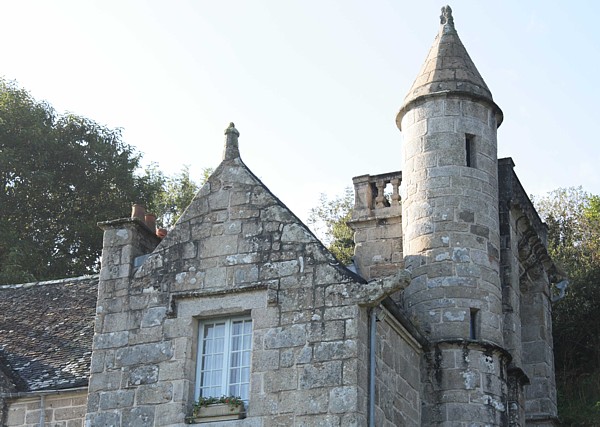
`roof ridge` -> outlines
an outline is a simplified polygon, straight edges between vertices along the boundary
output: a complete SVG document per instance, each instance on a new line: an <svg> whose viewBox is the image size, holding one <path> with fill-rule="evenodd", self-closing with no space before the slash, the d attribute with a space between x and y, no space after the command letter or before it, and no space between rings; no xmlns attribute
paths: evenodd
<svg viewBox="0 0 600 427"><path fill-rule="evenodd" d="M99 279L99 274L94 274L92 275L87 275L68 278L54 279L50 280L29 282L13 284L0 284L0 290L5 289L11 289L26 288L34 286L43 286L48 285L61 284L69 282L77 282L96 279Z"/></svg>

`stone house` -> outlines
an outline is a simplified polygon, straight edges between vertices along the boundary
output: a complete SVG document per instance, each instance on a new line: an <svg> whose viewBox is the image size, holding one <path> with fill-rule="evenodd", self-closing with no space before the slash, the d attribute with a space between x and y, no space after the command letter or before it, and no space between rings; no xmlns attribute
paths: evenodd
<svg viewBox="0 0 600 427"><path fill-rule="evenodd" d="M238 145L239 133L232 123L226 130L224 158L174 227L163 239L141 215L100 223L105 235L100 276L0 287L0 420L4 426L182 426L190 422L226 427L321 426L554 426L557 422L551 327L551 286L564 279L547 254L546 229L514 173L512 159L498 159L496 132L504 117L457 35L449 6L442 9L441 28L423 66L398 113L397 124L404 135L402 171L354 177L355 207L349 224L355 232L355 264L343 267L313 234L242 162ZM201 396L240 395L245 410L230 421L204 415L190 420L193 402Z"/></svg>

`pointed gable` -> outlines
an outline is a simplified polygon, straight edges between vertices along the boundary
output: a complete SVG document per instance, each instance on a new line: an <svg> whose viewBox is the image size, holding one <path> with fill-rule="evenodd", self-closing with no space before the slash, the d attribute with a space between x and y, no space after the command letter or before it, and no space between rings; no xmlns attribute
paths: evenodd
<svg viewBox="0 0 600 427"><path fill-rule="evenodd" d="M232 123L226 131L226 140L223 160L198 193L177 223L135 275L140 278L157 273L164 275L173 292L201 289L228 289L246 287L303 273L317 263L327 265L334 282L345 281L363 281L360 277L341 265L313 234L249 169L240 158L238 146L239 133Z"/></svg>
<svg viewBox="0 0 600 427"><path fill-rule="evenodd" d="M403 270L391 277L367 283L354 273L342 266L297 217L265 187L241 160L237 143L239 133L232 124L227 130L224 159L199 192L173 228L130 278L129 260L140 248L131 223L116 223L105 231L105 249L102 260L127 260L122 269L106 263L102 267L98 303L99 319L96 324L92 365L99 367L90 374L90 401L119 402L126 396L132 396L129 406L144 405L156 425L173 425L184 422L185 412L202 393L218 396L228 393L248 398L248 418L258 418L267 423L275 414L290 412L264 403L281 401L289 392L323 401L342 390L344 394L357 396L359 371L367 365L362 363L361 340L366 334L366 309L404 288L410 280L410 274ZM87 419L91 425L118 424L121 411L125 420L133 410L101 404L88 410ZM228 347L218 351L226 356L213 359L212 339L236 344L236 366L226 364L235 351ZM342 411L334 404L321 407L320 414L337 414ZM343 406L343 413L359 413L358 405L351 403ZM235 373L236 383L231 383L229 375L207 375L215 371ZM238 328L234 338L233 330L243 324L243 335ZM219 328L219 338L211 335Z"/></svg>

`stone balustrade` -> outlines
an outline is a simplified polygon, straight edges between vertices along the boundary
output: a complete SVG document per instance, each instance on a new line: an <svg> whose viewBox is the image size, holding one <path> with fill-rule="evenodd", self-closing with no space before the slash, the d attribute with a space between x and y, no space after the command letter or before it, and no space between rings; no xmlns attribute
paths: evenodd
<svg viewBox="0 0 600 427"><path fill-rule="evenodd" d="M400 187L402 176L401 171L397 171L378 175L363 175L353 178L353 182L355 191L355 204L353 214L353 219L364 217L378 216L383 214L382 209L388 209L390 214L399 214L401 207Z"/></svg>

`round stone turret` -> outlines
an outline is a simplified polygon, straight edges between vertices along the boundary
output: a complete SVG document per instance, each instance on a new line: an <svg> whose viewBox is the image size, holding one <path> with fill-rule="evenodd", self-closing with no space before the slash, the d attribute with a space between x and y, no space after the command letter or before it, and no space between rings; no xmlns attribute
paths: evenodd
<svg viewBox="0 0 600 427"><path fill-rule="evenodd" d="M406 268L412 271L413 280L404 292L405 307L417 325L430 339L434 347L429 357L431 383L425 386L432 400L424 406L424 421L429 425L469 425L475 421L488 425L503 425L506 384L505 378L508 359L503 347L502 314L502 296L499 272L500 243L499 237L497 143L496 130L502 119L502 113L461 42L455 29L450 7L442 8L442 25L423 67L407 96L397 118L397 123L404 136L402 180L403 190L402 205L403 251Z"/></svg>
<svg viewBox="0 0 600 427"><path fill-rule="evenodd" d="M435 77L438 72L420 73L399 115L399 125L404 135L404 154L403 183L405 196L402 202L404 254L408 268L412 268L415 279L405 295L409 308L425 327L432 339L462 338L467 339L474 337L502 345L501 314L501 295L499 275L499 237L496 120L499 109L492 101L492 96L465 50L455 30L449 8L444 7L441 29L429 54L424 70L432 64L456 64L449 78ZM467 91L451 89L434 91L435 86L443 83L445 88L471 88ZM441 69L442 77L448 71L447 67Z"/></svg>

